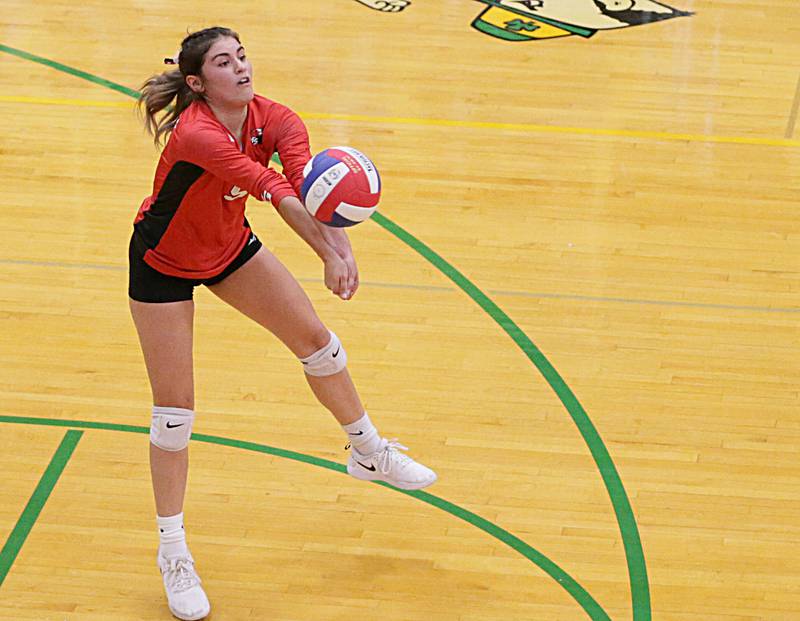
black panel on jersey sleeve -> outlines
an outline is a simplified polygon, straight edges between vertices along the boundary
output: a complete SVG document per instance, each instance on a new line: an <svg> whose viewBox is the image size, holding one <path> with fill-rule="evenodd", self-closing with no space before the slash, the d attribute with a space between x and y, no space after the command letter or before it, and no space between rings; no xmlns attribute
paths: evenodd
<svg viewBox="0 0 800 621"><path fill-rule="evenodd" d="M155 200L140 222L135 225L135 229L148 248L155 248L165 233L184 197L191 187L205 171L202 167L183 161L178 161L170 170Z"/></svg>

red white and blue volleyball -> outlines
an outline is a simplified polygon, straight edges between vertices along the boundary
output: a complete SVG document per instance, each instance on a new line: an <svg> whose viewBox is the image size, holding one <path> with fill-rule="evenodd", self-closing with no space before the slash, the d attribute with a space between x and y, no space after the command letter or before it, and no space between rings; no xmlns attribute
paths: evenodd
<svg viewBox="0 0 800 621"><path fill-rule="evenodd" d="M351 147L342 146L329 148L315 155L304 168L304 181L301 188L301 198L309 213L324 224L335 227L349 227L368 219L376 210L380 198L381 188L380 176L373 162L363 153Z"/></svg>

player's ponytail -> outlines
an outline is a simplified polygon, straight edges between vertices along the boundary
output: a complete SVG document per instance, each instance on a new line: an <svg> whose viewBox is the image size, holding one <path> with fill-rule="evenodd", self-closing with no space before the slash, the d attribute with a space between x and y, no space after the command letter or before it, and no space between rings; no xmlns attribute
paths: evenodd
<svg viewBox="0 0 800 621"><path fill-rule="evenodd" d="M174 128L181 113L194 101L203 97L193 91L186 83L186 76L193 75L200 76L205 54L214 42L221 37L231 37L240 42L238 34L230 29L221 27L213 27L189 34L182 42L180 52L173 58L164 59L167 64L178 65L178 69L155 75L146 80L140 89L139 106L146 128L154 137L155 144L159 145L162 141ZM157 113L167 109L159 118Z"/></svg>
<svg viewBox="0 0 800 621"><path fill-rule="evenodd" d="M172 131L180 114L193 100L201 98L189 88L181 71L177 69L152 76L140 88L139 105L147 131L153 135L156 145L160 144L163 136ZM157 114L166 108L167 112L157 119ZM175 98L175 105L169 106Z"/></svg>

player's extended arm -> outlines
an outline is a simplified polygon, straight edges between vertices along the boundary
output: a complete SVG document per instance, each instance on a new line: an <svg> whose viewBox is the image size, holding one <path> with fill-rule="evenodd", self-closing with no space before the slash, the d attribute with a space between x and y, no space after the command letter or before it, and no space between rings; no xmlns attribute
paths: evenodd
<svg viewBox="0 0 800 621"><path fill-rule="evenodd" d="M357 288L357 273L351 273L350 265L340 255L337 249L327 241L331 238L329 233L320 228L326 226L315 221L302 204L299 199L293 196L286 196L277 207L278 212L286 222L317 254L323 261L325 268L325 284L332 292L345 300L350 299Z"/></svg>

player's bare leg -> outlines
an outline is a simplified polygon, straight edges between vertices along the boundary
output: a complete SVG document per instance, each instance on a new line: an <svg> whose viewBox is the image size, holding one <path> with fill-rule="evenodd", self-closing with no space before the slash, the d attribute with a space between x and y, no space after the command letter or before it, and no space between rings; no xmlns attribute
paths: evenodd
<svg viewBox="0 0 800 621"><path fill-rule="evenodd" d="M405 489L418 489L432 484L437 478L434 472L400 452L402 445L381 438L365 411L346 367L346 354L337 336L325 328L304 291L291 274L274 255L262 247L253 258L223 281L209 287L220 298L277 336L302 361L307 381L317 399L334 415L353 445L347 472L357 478L369 480L382 480Z"/></svg>
<svg viewBox="0 0 800 621"><path fill-rule="evenodd" d="M144 303L131 300L130 307L144 356L153 396L153 418L151 427L150 462L160 539L157 561L161 572L170 609L178 618L188 621L205 618L210 611L210 606L194 567L194 561L186 545L183 523L183 507L188 469L188 443L194 411L194 399L192 349L192 330L194 307L193 301L158 304Z"/></svg>

